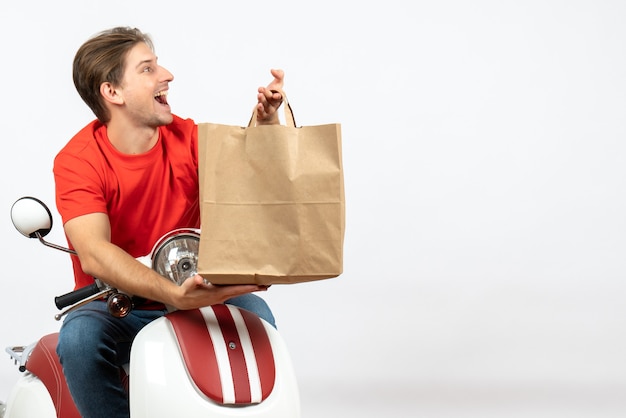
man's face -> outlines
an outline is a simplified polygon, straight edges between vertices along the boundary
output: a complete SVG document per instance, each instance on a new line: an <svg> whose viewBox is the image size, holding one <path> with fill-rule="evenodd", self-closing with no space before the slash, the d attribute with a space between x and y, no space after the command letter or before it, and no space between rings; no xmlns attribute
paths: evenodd
<svg viewBox="0 0 626 418"><path fill-rule="evenodd" d="M152 127L164 125L171 123L173 119L170 107L167 101L168 83L173 80L173 75L166 69L158 65L157 58L146 43L138 43L128 52L122 84L118 89L123 98L125 109L132 121L138 125L145 125Z"/></svg>

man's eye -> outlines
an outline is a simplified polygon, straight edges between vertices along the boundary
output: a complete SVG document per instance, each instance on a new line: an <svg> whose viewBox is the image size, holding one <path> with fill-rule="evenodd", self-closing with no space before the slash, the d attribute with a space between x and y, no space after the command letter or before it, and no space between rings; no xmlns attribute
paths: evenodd
<svg viewBox="0 0 626 418"><path fill-rule="evenodd" d="M146 72L151 72L153 71L152 67L145 67L143 71Z"/></svg>

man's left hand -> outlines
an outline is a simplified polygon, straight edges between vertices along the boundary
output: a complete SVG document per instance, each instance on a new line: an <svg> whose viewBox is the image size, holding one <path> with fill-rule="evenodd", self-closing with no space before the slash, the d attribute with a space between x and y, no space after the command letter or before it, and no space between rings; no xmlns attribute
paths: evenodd
<svg viewBox="0 0 626 418"><path fill-rule="evenodd" d="M259 87L257 96L258 100L257 109L257 123L261 125L268 124L278 124L279 122L277 111L283 100L283 94L282 92L284 76L284 72L279 69L272 69L271 73L274 78L270 84L266 87Z"/></svg>

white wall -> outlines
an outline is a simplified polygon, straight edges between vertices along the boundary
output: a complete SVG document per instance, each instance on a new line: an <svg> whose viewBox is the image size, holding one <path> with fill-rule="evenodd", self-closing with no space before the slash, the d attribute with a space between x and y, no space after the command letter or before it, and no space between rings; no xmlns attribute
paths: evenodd
<svg viewBox="0 0 626 418"><path fill-rule="evenodd" d="M70 63L78 46L95 32L116 25L134 25L153 35L161 64L175 74L168 99L176 113L203 121L245 124L254 103L256 87L267 84L271 66L286 70L286 89L300 125L342 122L347 206L345 273L338 279L292 286L274 286L266 296L274 308L293 357L301 385L305 416L475 416L554 416L622 417L626 412L625 256L626 110L626 2L587 0L473 1L297 2L219 1L39 1L6 3L0 10L2 105L0 128L2 134L0 216L3 261L0 346L24 344L58 328L52 298L71 289L69 257L19 236L8 217L11 204L22 195L36 195L54 207L51 161L60 147L93 117L74 91ZM5 399L19 372L7 358L0 362L0 399ZM55 212L56 228L48 239L64 243L60 221Z"/></svg>

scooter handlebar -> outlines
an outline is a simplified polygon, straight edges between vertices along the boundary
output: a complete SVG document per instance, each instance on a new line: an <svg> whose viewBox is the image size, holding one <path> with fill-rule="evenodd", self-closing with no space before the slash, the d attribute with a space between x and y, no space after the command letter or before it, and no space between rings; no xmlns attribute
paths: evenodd
<svg viewBox="0 0 626 418"><path fill-rule="evenodd" d="M55 297L55 305L59 310L79 302L92 296L100 292L101 290L97 283L92 283L94 284L83 287L60 296Z"/></svg>

